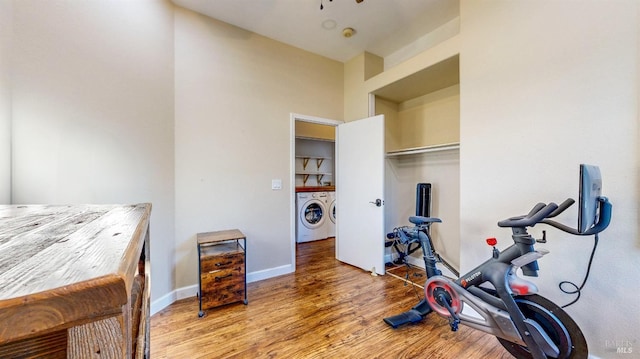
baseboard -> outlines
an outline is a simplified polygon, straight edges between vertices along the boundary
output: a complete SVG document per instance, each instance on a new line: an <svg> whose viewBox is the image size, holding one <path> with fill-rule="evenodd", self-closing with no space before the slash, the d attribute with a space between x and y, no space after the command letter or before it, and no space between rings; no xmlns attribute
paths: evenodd
<svg viewBox="0 0 640 359"><path fill-rule="evenodd" d="M407 262L410 264L425 269L425 263L420 251L418 252L419 256L414 256L410 255L405 257ZM398 253L390 247L385 248L385 255L384 257L385 263L391 263L399 257ZM457 278L458 276L446 267L443 263L440 263L435 266L443 273L441 274L445 276L451 278Z"/></svg>
<svg viewBox="0 0 640 359"><path fill-rule="evenodd" d="M278 267L272 268L260 271L249 273L247 275L247 282L250 283L254 282L287 274L295 272L295 268L290 264L285 265Z"/></svg>
<svg viewBox="0 0 640 359"><path fill-rule="evenodd" d="M458 276L454 273L449 270L450 269L445 266L440 264L436 264L436 266L442 273L445 277L453 278L457 278ZM410 264L420 268L424 269L424 261L422 257L418 258L410 256L409 256L407 260Z"/></svg>
<svg viewBox="0 0 640 359"><path fill-rule="evenodd" d="M173 303L178 300L197 296L199 288L197 283L189 286L178 288L154 301L151 302L150 313L152 316ZM247 283L254 282L294 272L294 268L291 264L282 266L260 271L249 273L247 275Z"/></svg>
<svg viewBox="0 0 640 359"><path fill-rule="evenodd" d="M163 309L167 307L171 304L177 300L176 297L177 294L175 290L166 294L158 299L151 302L150 311L150 315L152 316Z"/></svg>

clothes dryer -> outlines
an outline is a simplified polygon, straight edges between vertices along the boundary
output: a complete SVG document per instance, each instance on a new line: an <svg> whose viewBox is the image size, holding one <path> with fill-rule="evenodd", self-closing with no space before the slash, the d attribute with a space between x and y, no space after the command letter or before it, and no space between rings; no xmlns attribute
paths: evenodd
<svg viewBox="0 0 640 359"><path fill-rule="evenodd" d="M327 237L335 237L336 233L336 202L335 191L327 192L328 196L328 215L329 219L326 223L327 231Z"/></svg>
<svg viewBox="0 0 640 359"><path fill-rule="evenodd" d="M327 235L325 223L328 219L327 206L327 192L298 192L296 197L297 207L296 238L296 242L306 242L326 238Z"/></svg>

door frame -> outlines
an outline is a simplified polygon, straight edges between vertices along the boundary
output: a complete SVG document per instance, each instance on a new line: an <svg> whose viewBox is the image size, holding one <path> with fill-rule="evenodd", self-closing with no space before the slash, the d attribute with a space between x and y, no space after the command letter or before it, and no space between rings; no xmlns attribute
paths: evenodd
<svg viewBox="0 0 640 359"><path fill-rule="evenodd" d="M297 215L295 200L296 196L295 189L295 144L296 140L295 131L295 125L296 121L307 122L336 127L340 124L344 123L344 121L324 118L294 113L290 113L290 177L289 181L290 185L289 197L290 199L290 220L292 221L290 227L291 249L291 260L293 272L296 272L296 239L295 230ZM338 159L334 158L334 162Z"/></svg>

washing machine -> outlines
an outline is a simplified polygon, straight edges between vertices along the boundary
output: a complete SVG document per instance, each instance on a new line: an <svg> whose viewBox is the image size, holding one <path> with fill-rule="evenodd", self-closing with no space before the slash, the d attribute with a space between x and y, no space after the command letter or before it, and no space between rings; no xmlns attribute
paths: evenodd
<svg viewBox="0 0 640 359"><path fill-rule="evenodd" d="M298 192L296 197L297 209L296 238L296 242L307 242L327 238L327 230L325 223L328 219L328 214L327 209L328 201L327 192Z"/></svg>
<svg viewBox="0 0 640 359"><path fill-rule="evenodd" d="M327 228L327 237L335 237L336 233L336 199L334 190L329 192L327 192L328 196L328 211L329 219L325 225Z"/></svg>

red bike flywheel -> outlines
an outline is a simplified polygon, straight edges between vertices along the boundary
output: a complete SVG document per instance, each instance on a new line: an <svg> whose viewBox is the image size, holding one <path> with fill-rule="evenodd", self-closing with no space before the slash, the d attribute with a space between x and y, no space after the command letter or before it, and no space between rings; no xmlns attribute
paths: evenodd
<svg viewBox="0 0 640 359"><path fill-rule="evenodd" d="M462 304L456 291L452 288L447 280L442 278L433 277L428 280L425 287L425 293L426 299L433 310L439 314L446 317L450 317L451 315L448 309L437 300L439 294L443 294L455 314L459 314L462 308Z"/></svg>

